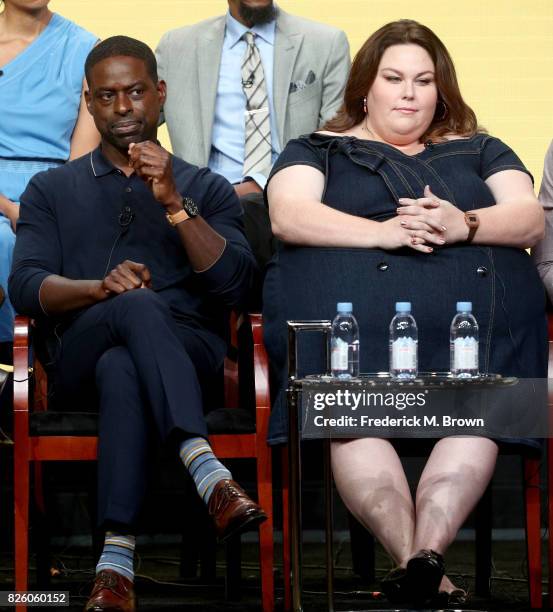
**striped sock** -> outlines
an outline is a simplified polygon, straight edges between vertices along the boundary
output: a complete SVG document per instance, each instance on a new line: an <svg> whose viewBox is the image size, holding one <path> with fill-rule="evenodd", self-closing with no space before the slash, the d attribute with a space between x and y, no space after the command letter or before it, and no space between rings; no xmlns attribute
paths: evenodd
<svg viewBox="0 0 553 612"><path fill-rule="evenodd" d="M96 574L107 569L112 570L122 575L128 579L134 582L134 570L133 566L135 543L135 537L131 535L123 535L113 532L106 532L103 550L96 568Z"/></svg>
<svg viewBox="0 0 553 612"><path fill-rule="evenodd" d="M187 439L181 443L179 450L180 457L195 483L198 492L207 505L211 495L216 484L222 480L232 478L230 471L215 457L209 444L204 438L197 437Z"/></svg>

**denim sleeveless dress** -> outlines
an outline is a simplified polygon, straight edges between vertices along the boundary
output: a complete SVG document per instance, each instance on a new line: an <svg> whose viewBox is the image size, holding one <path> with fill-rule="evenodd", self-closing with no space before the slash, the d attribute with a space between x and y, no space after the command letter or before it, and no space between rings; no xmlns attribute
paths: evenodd
<svg viewBox="0 0 553 612"><path fill-rule="evenodd" d="M281 244L267 271L264 289L264 338L273 369L275 395L268 441L276 443L286 440L287 428L285 393L287 370L287 342L286 321L294 319L333 319L338 301L351 301L360 327L360 364L362 372L388 371L388 328L396 301L411 301L419 330L419 371L449 371L449 329L457 301L472 301L474 314L480 327L479 363L481 372L535 378L547 377L548 352L544 289L528 253L520 248L461 244L436 248L432 254L420 253L407 248L393 251L376 249L301 247ZM482 134L427 146L421 153L409 156L387 144L354 138L313 134L289 142L273 168L269 181L279 170L292 165L308 165L320 170L325 176L323 203L344 212L377 221L383 221L395 215L399 197L422 198L424 186L429 185L433 193L465 211L495 205L495 200L484 180L496 172L512 168L529 173L514 152L498 139ZM300 375L324 371L320 340L306 333L299 345Z"/></svg>
<svg viewBox="0 0 553 612"><path fill-rule="evenodd" d="M78 116L84 73L84 61L98 38L70 21L57 14L53 14L47 26L34 41L12 60L0 68L2 72L0 76L0 194L17 203L28 182L34 174L63 164L69 157L71 138ZM8 219L0 213L0 285L7 289L7 281L11 266L15 237ZM0 342L12 340L14 312L8 298L0 309Z"/></svg>

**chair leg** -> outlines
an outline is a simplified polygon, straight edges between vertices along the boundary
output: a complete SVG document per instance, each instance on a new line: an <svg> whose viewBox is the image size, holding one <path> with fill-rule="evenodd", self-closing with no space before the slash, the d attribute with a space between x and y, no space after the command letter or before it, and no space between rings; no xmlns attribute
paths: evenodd
<svg viewBox="0 0 553 612"><path fill-rule="evenodd" d="M475 534L475 546L476 550L475 569L475 594L482 597L489 597L491 593L490 589L491 571L491 556L492 508L492 492L490 483L476 507Z"/></svg>
<svg viewBox="0 0 553 612"><path fill-rule="evenodd" d="M225 599L229 601L240 601L242 595L241 578L241 563L242 559L241 540L240 534L231 538L225 543L226 561L225 584Z"/></svg>
<svg viewBox="0 0 553 612"><path fill-rule="evenodd" d="M216 564L217 542L215 531L213 525L206 523L201 531L204 536L203 545L200 551L200 578L202 582L212 583L216 583Z"/></svg>
<svg viewBox="0 0 553 612"><path fill-rule="evenodd" d="M41 590L48 590L51 583L51 574L52 558L50 542L51 538L50 529L50 522L47 510L48 507L44 490L43 481L44 475L42 462L36 460L33 465L34 478L33 481L34 503L30 508L30 514L33 531L32 546L36 553L36 577L37 587Z"/></svg>
<svg viewBox="0 0 553 612"><path fill-rule="evenodd" d="M528 574L530 605L533 609L542 607L542 587L541 583L542 577L541 554L541 523L540 500L540 463L538 459L524 459L524 483L526 530Z"/></svg>
<svg viewBox="0 0 553 612"><path fill-rule="evenodd" d="M267 520L259 526L259 547L263 612L272 612L274 608L274 548L273 515L272 474L272 451L267 445L264 438L258 449L258 454L256 463L257 475L258 502L267 514Z"/></svg>
<svg viewBox="0 0 553 612"><path fill-rule="evenodd" d="M204 533L200 526L203 522L203 512L205 509L199 506L204 504L200 499L191 483L187 481L186 490L186 501L184 505L182 520L183 529L181 538L180 561L180 578L185 579L196 578L198 569L199 552L201 547L201 543L204 538Z"/></svg>
<svg viewBox="0 0 553 612"><path fill-rule="evenodd" d="M207 512L207 508L197 492L191 479L187 481L185 494L186 498L183 511L183 528L181 541L180 562L180 579L187 579L196 578L198 573L198 560L200 567L200 578L202 582L212 583L216 582L216 558L217 546L215 530L213 523Z"/></svg>
<svg viewBox="0 0 553 612"><path fill-rule="evenodd" d="M350 542L353 572L368 582L372 584L375 580L375 542L374 538L362 524L348 511L348 519L350 535Z"/></svg>
<svg viewBox="0 0 553 612"><path fill-rule="evenodd" d="M14 460L14 518L15 522L14 526L15 544L15 591L27 591L28 587L29 539L28 540L29 528L29 494L30 480L29 476L30 468L29 463L26 456L22 456L21 452L18 453L16 448Z"/></svg>
<svg viewBox="0 0 553 612"><path fill-rule="evenodd" d="M283 569L284 591L284 610L287 611L291 610L291 575L290 552L289 514L289 472L288 451L287 447L283 447L281 452L282 478L282 549Z"/></svg>

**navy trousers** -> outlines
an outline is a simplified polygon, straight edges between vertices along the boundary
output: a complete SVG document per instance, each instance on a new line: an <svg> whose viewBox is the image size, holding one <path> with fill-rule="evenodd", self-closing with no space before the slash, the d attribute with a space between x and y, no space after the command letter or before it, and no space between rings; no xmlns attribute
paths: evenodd
<svg viewBox="0 0 553 612"><path fill-rule="evenodd" d="M100 526L113 523L133 527L144 498L149 462L149 448L155 438L164 443L171 436L207 436L203 410L202 388L211 387L224 359L224 343L220 338L190 323L177 322L161 296L148 289L139 289L122 294L90 307L79 316L62 335L60 356L57 366L56 391L64 403L82 400L84 394L96 394L99 402L98 507L98 518Z"/></svg>

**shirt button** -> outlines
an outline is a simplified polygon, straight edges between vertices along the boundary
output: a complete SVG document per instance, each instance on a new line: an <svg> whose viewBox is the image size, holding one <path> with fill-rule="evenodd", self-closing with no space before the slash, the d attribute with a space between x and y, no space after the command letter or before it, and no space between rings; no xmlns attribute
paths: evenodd
<svg viewBox="0 0 553 612"><path fill-rule="evenodd" d="M476 271L477 275L481 277L486 277L488 273L488 269L484 266L479 266Z"/></svg>
<svg viewBox="0 0 553 612"><path fill-rule="evenodd" d="M380 271L386 271L388 268L388 264L385 262L381 262L377 265L377 269Z"/></svg>
<svg viewBox="0 0 553 612"><path fill-rule="evenodd" d="M125 192L130 193L132 192L132 188L130 187L126 187L125 190Z"/></svg>

